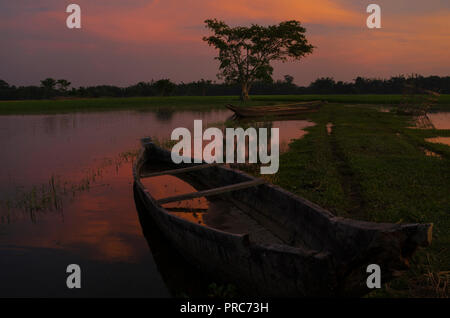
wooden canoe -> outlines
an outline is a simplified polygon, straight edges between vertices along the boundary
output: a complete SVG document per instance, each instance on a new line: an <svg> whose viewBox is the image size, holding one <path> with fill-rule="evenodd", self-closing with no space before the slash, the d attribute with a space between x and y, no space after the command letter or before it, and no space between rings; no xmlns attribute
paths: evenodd
<svg viewBox="0 0 450 318"><path fill-rule="evenodd" d="M367 266L371 264L380 265L383 284L408 267L408 261L419 246L428 246L431 242L432 224L396 224L364 222L336 217L328 211L279 187L261 181L247 174L223 165L186 164L178 171L172 162L170 152L158 147L147 138L142 140L143 146L133 168L135 198L158 227L172 246L184 256L187 261L202 271L235 284L248 295L283 297L308 296L361 296L371 291L366 284L368 276ZM144 185L144 178L165 174L173 175L192 184L199 193L186 194L185 199L205 195L211 203L222 207L224 215L229 214L236 227L221 227L221 223L201 225L185 219L163 207L164 203L183 199L183 195L157 201Z"/></svg>
<svg viewBox="0 0 450 318"><path fill-rule="evenodd" d="M264 106L240 107L234 106L230 104L226 105L227 108L234 112L236 116L241 117L253 117L276 116L286 116L312 112L316 112L320 107L323 103L322 101L312 101L310 102L304 102L291 104L287 104Z"/></svg>

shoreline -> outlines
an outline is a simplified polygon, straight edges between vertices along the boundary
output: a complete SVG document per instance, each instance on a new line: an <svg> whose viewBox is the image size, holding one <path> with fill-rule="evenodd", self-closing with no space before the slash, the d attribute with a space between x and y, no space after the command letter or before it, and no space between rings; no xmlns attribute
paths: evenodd
<svg viewBox="0 0 450 318"><path fill-rule="evenodd" d="M109 97L42 100L24 100L0 101L0 115L29 114L38 114L99 111L126 110L150 110L161 109L186 110L205 111L224 108L226 104L232 103L238 106L244 105L237 96L172 96L168 97L141 97L107 98ZM382 106L395 105L401 101L403 95L253 95L249 101L245 103L246 106L267 105L272 105L278 103L287 103L317 100L321 100L333 103L384 105ZM433 111L446 110L450 111L450 94L446 95L441 95L439 102L433 107Z"/></svg>

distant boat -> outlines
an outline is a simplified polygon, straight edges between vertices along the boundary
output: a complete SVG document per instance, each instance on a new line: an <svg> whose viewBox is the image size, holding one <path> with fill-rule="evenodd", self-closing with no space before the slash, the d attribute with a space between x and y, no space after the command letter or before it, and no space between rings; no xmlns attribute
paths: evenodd
<svg viewBox="0 0 450 318"><path fill-rule="evenodd" d="M231 110L239 117L252 117L275 116L286 116L318 111L319 107L325 102L319 101L312 101L308 102L302 102L290 104L285 104L265 106L258 106L242 107L234 106L230 104L226 105L227 108Z"/></svg>
<svg viewBox="0 0 450 318"><path fill-rule="evenodd" d="M137 203L154 222L171 244L193 265L203 271L237 286L246 293L255 295L282 297L309 296L361 296L371 291L366 282L368 278L367 267L371 264L377 264L381 269L382 282L386 282L406 268L411 257L419 246L428 246L431 242L432 224L398 224L365 222L341 218L314 204L281 188L237 170L219 164L184 164L180 167L172 163L170 151L158 147L147 138L142 140L143 146L133 168L135 198ZM213 224L196 224L163 207L165 203L177 202L206 196L210 203L220 207L219 212L211 210L205 213L221 213L217 219L222 220L227 216L231 221L224 227L220 221ZM195 187L195 192L157 199L144 186L142 179L164 175L175 175Z"/></svg>

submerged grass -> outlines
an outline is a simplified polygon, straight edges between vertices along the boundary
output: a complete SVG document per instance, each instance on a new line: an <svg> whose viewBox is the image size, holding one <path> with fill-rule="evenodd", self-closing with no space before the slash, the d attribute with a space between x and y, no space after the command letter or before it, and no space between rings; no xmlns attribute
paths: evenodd
<svg viewBox="0 0 450 318"><path fill-rule="evenodd" d="M163 109L204 111L223 108L226 104L230 103L236 105L245 105L235 96L174 96L172 97L141 97L119 98L85 98L61 100L31 100L9 101L0 101L0 114L62 113L69 112L124 110L128 109L135 110L154 110ZM281 103L287 103L303 101L322 100L332 103L375 104L395 105L400 103L402 99L402 95L252 95L250 101L244 104L247 106L258 105L271 105ZM442 107L448 109L450 104L450 95L440 95L437 107Z"/></svg>
<svg viewBox="0 0 450 318"><path fill-rule="evenodd" d="M49 212L56 212L63 218L64 205L65 199L74 200L76 195L83 192L88 191L95 186L101 186L99 182L108 168L114 168L117 172L122 164L134 161L138 154L139 150L131 150L119 154L113 158L104 158L98 167L87 169L79 180L73 181L63 179L63 177L58 175L50 175L48 182L38 185L33 185L27 188L23 187L18 187L14 196L0 201L0 224L8 224L12 223L22 216L28 217L32 223L36 223L38 218L42 215Z"/></svg>
<svg viewBox="0 0 450 318"><path fill-rule="evenodd" d="M336 215L369 221L398 223L405 222L413 222L434 223L433 241L432 246L417 253L412 264L412 268L406 276L386 285L383 290L373 294L384 296L449 296L448 284L450 265L450 167L450 147L443 145L426 142L425 138L437 136L450 136L450 130L423 130L407 128L412 126L412 117L377 111L373 108L361 107L343 107L339 105L330 104L323 107L320 112L312 115L312 119L318 125L305 129L309 132L304 138L294 141L290 146L290 150L280 156L280 170L273 182L328 209ZM422 148L428 149L441 155L441 158L426 156ZM329 122L333 124L332 132L328 135L326 126Z"/></svg>

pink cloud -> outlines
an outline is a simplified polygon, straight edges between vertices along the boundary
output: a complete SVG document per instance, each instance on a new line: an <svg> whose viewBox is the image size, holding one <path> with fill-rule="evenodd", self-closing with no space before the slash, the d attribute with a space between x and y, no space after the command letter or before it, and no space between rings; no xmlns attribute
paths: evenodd
<svg viewBox="0 0 450 318"><path fill-rule="evenodd" d="M51 56L63 60L69 54L82 56L76 64L78 68L85 63L86 70L73 69L82 82L87 70L94 69L104 73L105 80L121 75L120 83L151 77L170 77L174 80L194 80L203 77L213 78L217 71L213 58L216 53L200 39L209 32L204 27L203 20L216 17L234 25L257 23L270 24L289 19L301 20L307 27L307 37L317 48L313 54L298 64L277 65L276 76L289 72L303 83L313 80L318 74L325 75L327 71L338 79L349 79L356 75L374 74L382 76L390 76L404 71L429 73L439 69L442 74L449 72L448 53L450 49L449 29L450 11L444 10L424 14L417 12L397 14L385 12L382 18L382 30L370 30L365 27L366 11L345 5L345 1L319 0L257 0L184 0L145 1L137 0L126 2L112 1L108 3L86 0L77 0L82 9L82 30L68 30L65 26L66 13L59 1L38 12L29 9L18 11L18 15L0 19L0 25L9 51L0 54L11 65L39 64L37 56ZM53 66L62 64L56 62L43 68L35 76L43 76L44 71L50 72ZM102 74L95 74L100 82ZM132 74L127 74L127 69L132 70Z"/></svg>

